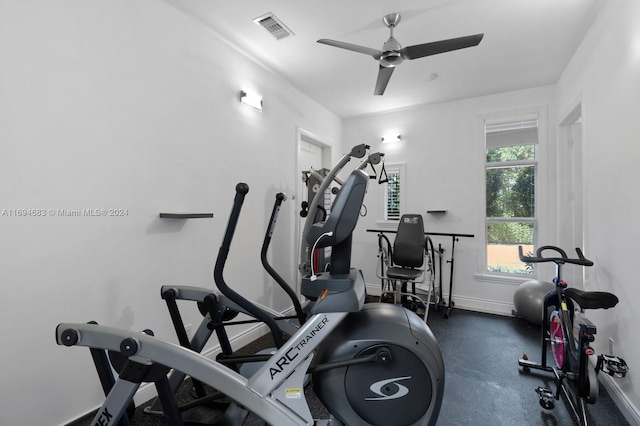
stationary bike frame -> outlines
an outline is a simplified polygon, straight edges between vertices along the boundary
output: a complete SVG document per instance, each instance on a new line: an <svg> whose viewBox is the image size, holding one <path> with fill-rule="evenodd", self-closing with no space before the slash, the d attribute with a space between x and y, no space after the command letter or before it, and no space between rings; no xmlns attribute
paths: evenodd
<svg viewBox="0 0 640 426"><path fill-rule="evenodd" d="M537 389L541 399L541 405L545 408L553 408L552 396L558 401L562 390L574 414L582 426L588 424L585 403L595 404L598 392L597 372L589 362L589 356L594 355L594 351L589 344L595 340L596 326L580 312L575 313L573 300L565 294L567 283L562 280L562 266L567 263L585 266L592 266L593 262L585 258L581 250L576 248L578 259L570 259L562 249L552 246L543 246L538 249L535 257L523 255L522 247L518 246L520 260L526 263L554 262L556 266L556 275L553 281L556 287L545 296L543 305L542 344L541 363L530 362L525 356L518 361L526 373L531 369L541 370L554 373L557 385L555 395L542 388ZM551 348L556 366L548 365L547 360L548 344ZM561 257L543 257L544 250L553 250ZM569 382L575 383L575 392L569 387ZM574 331L574 324L577 320L577 337ZM550 313L551 305L556 309Z"/></svg>

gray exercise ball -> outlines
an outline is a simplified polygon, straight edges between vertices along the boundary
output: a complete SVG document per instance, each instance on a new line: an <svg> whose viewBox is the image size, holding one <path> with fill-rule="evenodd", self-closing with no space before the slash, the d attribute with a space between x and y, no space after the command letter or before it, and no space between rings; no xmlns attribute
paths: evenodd
<svg viewBox="0 0 640 426"><path fill-rule="evenodd" d="M554 289L555 285L550 282L538 280L531 280L523 283L519 286L514 295L514 304L517 314L532 324L541 325L543 313L543 303L545 295Z"/></svg>

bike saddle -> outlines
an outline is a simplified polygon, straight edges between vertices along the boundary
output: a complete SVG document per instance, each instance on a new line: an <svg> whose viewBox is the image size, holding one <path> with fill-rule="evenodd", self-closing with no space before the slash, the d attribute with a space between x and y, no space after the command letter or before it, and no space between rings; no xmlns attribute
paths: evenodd
<svg viewBox="0 0 640 426"><path fill-rule="evenodd" d="M606 309L614 307L618 303L619 299L613 293L594 291L585 291L574 288L568 288L564 290L565 295L576 301L582 309Z"/></svg>

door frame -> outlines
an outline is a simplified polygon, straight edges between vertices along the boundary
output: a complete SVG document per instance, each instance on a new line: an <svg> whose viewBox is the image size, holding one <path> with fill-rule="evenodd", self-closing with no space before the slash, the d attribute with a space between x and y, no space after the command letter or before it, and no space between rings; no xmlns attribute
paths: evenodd
<svg viewBox="0 0 640 426"><path fill-rule="evenodd" d="M557 213L558 238L562 245L566 246L566 250L573 251L576 246L584 250L588 258L588 249L584 232L585 214L584 172L583 165L583 125L582 102L577 100L559 122L558 155L558 183L557 192L558 196ZM585 280L585 268L570 268L568 277L573 286L583 289Z"/></svg>
<svg viewBox="0 0 640 426"><path fill-rule="evenodd" d="M294 289L299 296L300 290L301 274L299 269L300 261L300 249L301 245L300 236L302 221L299 214L300 210L300 203L304 198L303 194L299 192L301 188L300 184L302 169L308 167L300 165L301 157L300 152L302 142L311 144L320 148L322 152L321 167L330 168L332 163L332 145L315 134L299 126L296 126L296 151L295 155L296 161L295 180L296 184L291 204L294 211L292 217L297 218L293 222L292 239L293 237L292 245L295 249L295 259L293 263L293 275L295 283Z"/></svg>

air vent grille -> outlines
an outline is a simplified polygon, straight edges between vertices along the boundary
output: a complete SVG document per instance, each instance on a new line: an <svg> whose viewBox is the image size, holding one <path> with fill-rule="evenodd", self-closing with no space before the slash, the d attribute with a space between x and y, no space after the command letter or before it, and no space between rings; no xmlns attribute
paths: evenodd
<svg viewBox="0 0 640 426"><path fill-rule="evenodd" d="M275 16L271 12L253 20L254 23L261 26L267 30L272 36L278 40L294 35L294 33Z"/></svg>

